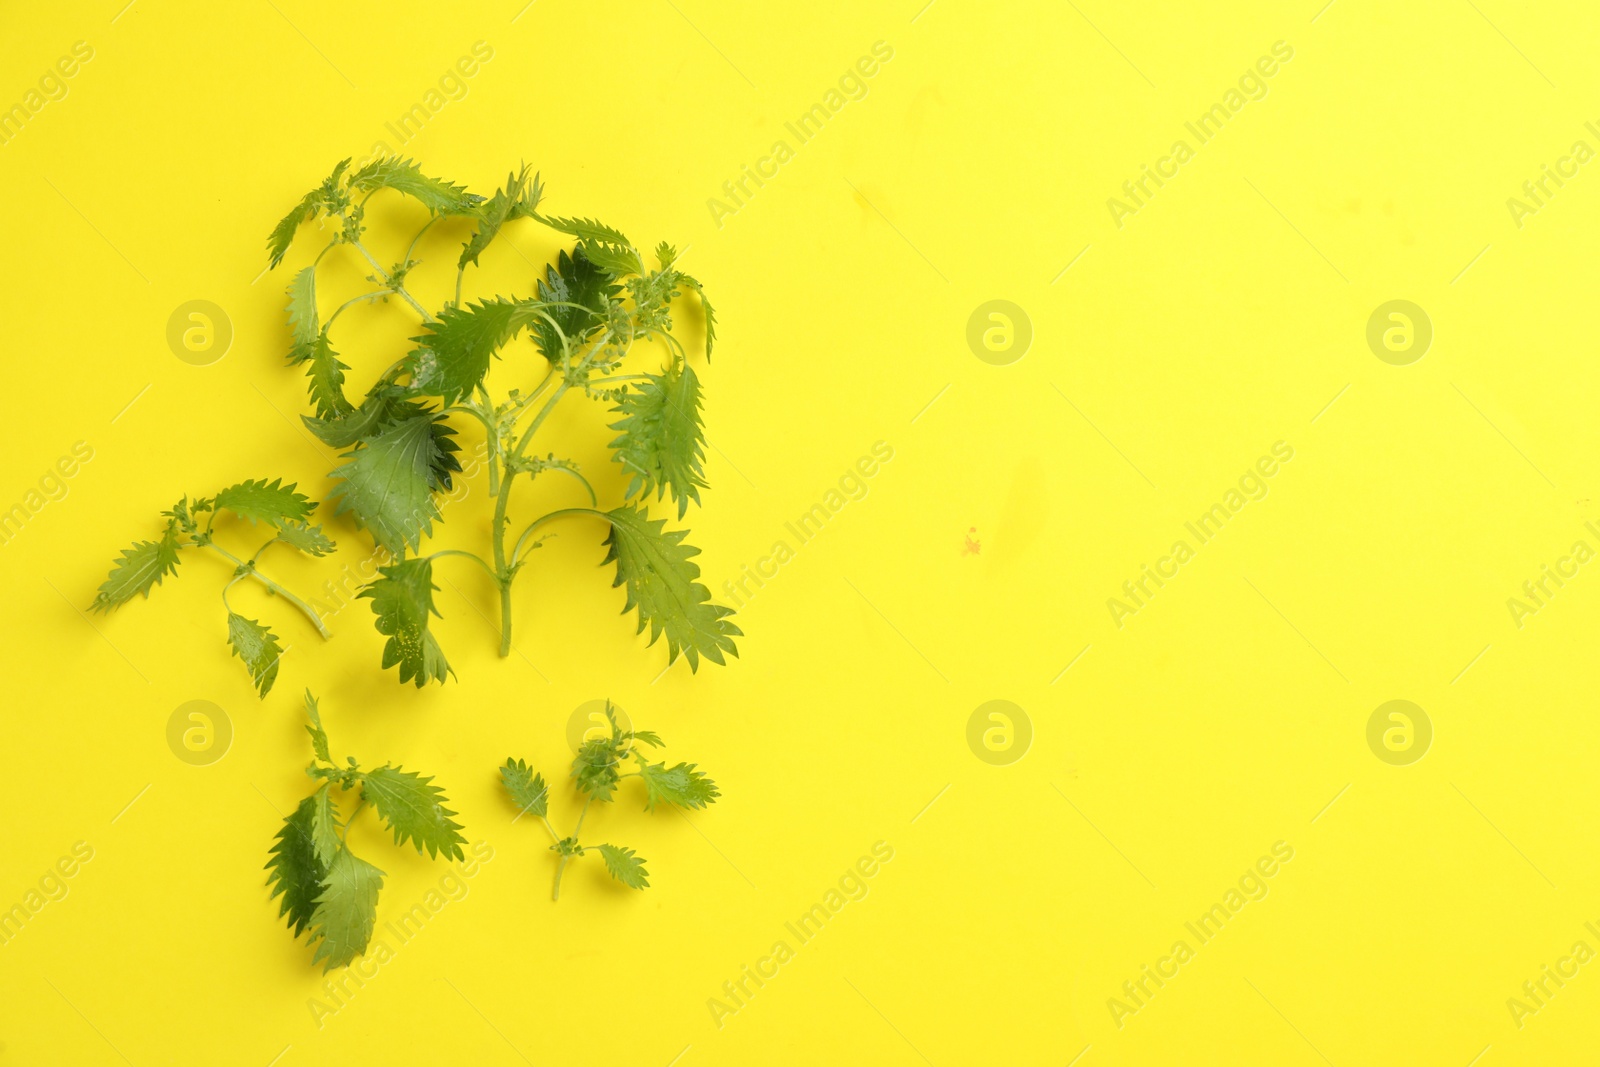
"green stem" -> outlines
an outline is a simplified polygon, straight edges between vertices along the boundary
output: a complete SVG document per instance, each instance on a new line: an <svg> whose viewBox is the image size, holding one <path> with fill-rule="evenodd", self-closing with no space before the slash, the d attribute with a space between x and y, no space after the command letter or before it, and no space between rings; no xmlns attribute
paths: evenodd
<svg viewBox="0 0 1600 1067"><path fill-rule="evenodd" d="M498 582L499 576L492 566L480 556L469 551L463 550L441 550L426 557L430 562L441 557L456 556L468 558L479 564L488 574Z"/></svg>
<svg viewBox="0 0 1600 1067"><path fill-rule="evenodd" d="M548 521L571 514L593 514L609 520L609 515L595 507L573 507L553 511L535 520L524 530L517 540L512 557L513 564L520 561L522 549L528 535Z"/></svg>
<svg viewBox="0 0 1600 1067"><path fill-rule="evenodd" d="M223 556L261 583L272 593L279 596L299 609L313 624L322 638L327 639L332 636L315 610L303 600L259 571L252 562L246 562L213 542L207 541L204 545Z"/></svg>
<svg viewBox="0 0 1600 1067"><path fill-rule="evenodd" d="M358 240L353 240L349 242L364 256L383 280L412 306L427 323L435 322L434 316L410 294L404 286L396 284L389 272L384 269L366 247Z"/></svg>
<svg viewBox="0 0 1600 1067"><path fill-rule="evenodd" d="M514 570L509 568L505 547L505 536L510 495L516 473L512 464L521 454L533 433L549 414L570 386L564 381L536 416L521 440L510 455L503 459L504 469L496 499L492 528L494 571L498 576L501 604L501 637L500 656L505 657L510 655L512 615L511 590Z"/></svg>
<svg viewBox="0 0 1600 1067"><path fill-rule="evenodd" d="M552 900L557 902L559 898L560 885L566 864L571 857L563 854L560 859L554 881ZM586 799L571 839L576 843L589 807L593 798L591 794Z"/></svg>

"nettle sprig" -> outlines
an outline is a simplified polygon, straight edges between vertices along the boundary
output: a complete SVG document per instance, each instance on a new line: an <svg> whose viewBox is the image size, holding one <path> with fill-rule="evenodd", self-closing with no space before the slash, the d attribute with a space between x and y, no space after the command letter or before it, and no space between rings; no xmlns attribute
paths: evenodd
<svg viewBox="0 0 1600 1067"><path fill-rule="evenodd" d="M616 564L614 586L626 586L624 613L637 608L639 632L650 626L650 644L666 634L670 664L682 654L696 671L701 655L721 665L741 632L698 580L697 549L646 511L649 496L672 498L680 519L705 486L699 380L673 330L672 301L693 290L704 313L708 361L715 341L715 317L698 280L677 268L675 250L662 242L651 268L623 233L593 220L542 215L542 182L524 166L489 198L425 175L409 160L382 158L351 172L345 160L274 229L267 243L271 265L278 266L302 225L320 219L329 242L289 285L290 364L305 366L313 413L302 418L311 432L331 447L346 449L332 496L393 560L365 590L387 642L382 663L419 687L453 673L432 629L435 560L450 556L470 559L487 573L500 593L500 655L512 649L512 587L549 522L596 517L608 525L606 564ZM618 505L602 511L595 487L572 460L529 451L536 434L559 402L571 393L599 401L619 416L610 449L630 479ZM494 500L489 555L454 549L418 554L441 516L434 496L461 470L453 416L475 422L485 434L489 493ZM357 403L345 396L345 371L330 336L342 313L359 303L400 298L420 319L421 331ZM463 301L463 277L506 226L529 219L577 240L536 278L535 295ZM471 228L456 262L455 296L433 311L408 289L418 242L439 223ZM414 198L431 213L398 260L386 266L365 244L367 204L384 189ZM352 249L371 266L372 291L355 296L323 318L317 295L317 266L342 246ZM583 503L535 516L511 537L513 485L549 473L574 481ZM496 400L485 383L491 364L525 331L542 361L544 375ZM635 345L666 352L658 373L620 373Z"/></svg>
<svg viewBox="0 0 1600 1067"><path fill-rule="evenodd" d="M465 840L441 789L431 779L387 764L365 772L352 756L341 766L332 758L315 697L307 690L305 702L314 759L306 769L307 776L321 783L283 822L267 863L272 898L282 897L279 913L297 938L309 927L309 942L315 949L312 963L324 963L324 971L346 966L366 950L375 927L377 902L386 872L353 854L347 840L349 825L369 802L393 833L397 846L411 841L419 853L462 860ZM334 793L357 793L357 802L347 818L343 818Z"/></svg>
<svg viewBox="0 0 1600 1067"><path fill-rule="evenodd" d="M662 802L691 810L704 808L721 796L714 782L693 764L681 762L669 768L664 762L653 763L638 745L662 748L661 738L653 731L622 731L609 700L604 711L611 726L611 735L585 740L570 768L576 792L584 797L572 834L565 836L558 834L548 817L549 790L541 775L520 759L509 759L500 769L502 785L521 814L538 816L554 841L550 849L558 855L551 900L559 900L562 877L568 862L591 852L599 852L611 877L630 888L643 889L649 885L644 859L632 849L612 844L582 845L579 839L592 802L612 802L622 779L639 778L645 786L645 811L652 811ZM637 763L637 770L623 771L630 757Z"/></svg>
<svg viewBox="0 0 1600 1067"><path fill-rule="evenodd" d="M321 557L333 551L336 545L308 520L318 505L280 480L249 480L227 487L212 497L191 500L186 496L163 514L167 521L159 541L137 541L115 561L90 610L110 612L140 595L146 597L168 575L175 574L185 549L206 549L234 565L231 579L222 590L230 648L244 663L260 696L265 698L277 678L284 649L270 628L233 610L228 594L240 581L253 580L301 611L324 640L330 635L316 609L262 572L258 560L272 545L283 544L308 555ZM273 535L247 558L242 558L215 541L214 524L224 513L246 521L250 526L265 525Z"/></svg>

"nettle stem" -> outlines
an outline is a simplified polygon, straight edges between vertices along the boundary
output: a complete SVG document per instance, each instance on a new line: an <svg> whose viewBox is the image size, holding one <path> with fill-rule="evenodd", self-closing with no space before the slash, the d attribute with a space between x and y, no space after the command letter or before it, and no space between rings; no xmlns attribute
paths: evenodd
<svg viewBox="0 0 1600 1067"><path fill-rule="evenodd" d="M332 634L323 623L321 617L308 603L262 573L253 561L244 561L212 541L205 541L204 546L216 552L230 561L240 570L240 577L250 576L267 588L270 593L280 597L300 610L312 623L321 637L325 639L331 638Z"/></svg>
<svg viewBox="0 0 1600 1067"><path fill-rule="evenodd" d="M560 886L565 867L570 859L571 855L563 854L560 858L554 879L552 901L559 901ZM575 847L582 848L577 845L585 817L593 798L591 794L586 798L574 831L570 839Z"/></svg>

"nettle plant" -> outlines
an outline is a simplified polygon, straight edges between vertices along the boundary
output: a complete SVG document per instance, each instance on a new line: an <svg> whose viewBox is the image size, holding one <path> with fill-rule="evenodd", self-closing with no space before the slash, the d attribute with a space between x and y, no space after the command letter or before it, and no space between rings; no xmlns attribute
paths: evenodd
<svg viewBox="0 0 1600 1067"><path fill-rule="evenodd" d="M272 899L281 896L280 913L296 937L310 927L309 943L314 946L313 964L322 962L326 971L349 964L366 950L375 927L377 903L385 872L351 852L347 838L349 825L369 803L392 831L397 846L411 841L419 853L462 860L464 839L440 788L432 785L433 779L386 764L365 772L352 756L342 767L333 760L314 696L307 690L305 704L314 759L307 767L306 775L321 783L283 822L266 866ZM342 795L357 792L357 802L348 817L343 818L334 791Z"/></svg>
<svg viewBox="0 0 1600 1067"><path fill-rule="evenodd" d="M303 224L320 220L329 242L289 285L290 364L305 366L313 414L303 417L309 430L332 448L347 448L332 496L392 559L361 595L371 600L378 630L388 637L382 663L419 687L453 673L431 627L434 561L453 555L471 559L491 577L500 595L500 655L512 648L512 588L548 522L595 517L609 525L604 563L616 563L615 585L626 586L625 612L637 608L639 632L649 625L652 644L665 633L671 662L684 655L695 671L702 655L718 664L735 651L732 609L712 603L685 535L646 513L648 497L672 498L680 520L705 486L700 385L684 347L673 335L672 301L693 290L704 312L708 360L715 340L715 318L698 280L676 268L674 248L661 243L650 268L625 235L596 221L541 215L542 183L524 166L488 199L424 174L409 159L381 158L352 171L345 160L274 229L268 243L271 266L279 265ZM611 455L630 477L619 505L601 511L597 491L572 460L529 450L537 432L563 397L576 393L607 405L617 416ZM401 299L422 321L414 346L388 366L358 403L346 398L345 371L330 336L342 313L356 304ZM419 554L441 516L435 498L461 470L454 417L479 423L485 435L489 493L494 502L488 556L456 549ZM507 225L529 219L576 239L537 280L535 295L462 301L464 276ZM431 311L408 288L419 240L438 224L471 228L456 262L454 297ZM397 262L385 266L365 244L367 203L384 189L414 198L431 213ZM532 517L512 536L512 492L518 479L549 473L572 478L588 503ZM324 318L317 297L317 271L324 258L340 247L352 248L370 265L372 290L345 301ZM493 362L526 330L545 370L535 383L494 398L485 382ZM634 346L666 352L658 373L621 373Z"/></svg>
<svg viewBox="0 0 1600 1067"><path fill-rule="evenodd" d="M159 541L138 541L120 554L90 607L93 611L110 612L140 595L146 597L168 575L175 574L185 549L206 549L233 564L232 578L222 590L230 648L244 663L260 696L265 697L275 683L284 649L270 628L233 610L228 594L236 585L250 578L301 611L324 639L331 636L314 607L266 575L257 562L266 550L280 543L314 557L333 552L335 543L308 521L318 504L279 480L248 480L225 488L212 497L179 500L171 510L162 513L167 520ZM224 514L272 529L272 536L247 558L241 558L214 540L215 521Z"/></svg>
<svg viewBox="0 0 1600 1067"><path fill-rule="evenodd" d="M551 900L559 900L561 880L568 861L598 851L611 877L630 888L643 889L649 885L644 859L630 848L610 844L582 845L579 839L592 802L611 802L623 779L639 778L645 786L645 811L651 811L664 802L685 809L701 809L714 802L720 794L714 782L692 764L681 762L669 768L664 762L652 763L638 745L663 746L660 737L652 731L622 730L609 700L604 711L611 728L610 735L584 740L570 768L576 792L584 797L572 835L559 835L548 818L549 790L541 775L520 759L509 759L500 769L502 785L521 814L538 816L554 841L550 849L558 855ZM637 770L623 772L630 755L637 763Z"/></svg>

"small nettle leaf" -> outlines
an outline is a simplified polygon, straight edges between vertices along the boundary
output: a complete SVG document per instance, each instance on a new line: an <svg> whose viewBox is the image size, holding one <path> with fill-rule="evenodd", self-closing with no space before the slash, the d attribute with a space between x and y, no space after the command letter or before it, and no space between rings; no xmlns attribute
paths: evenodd
<svg viewBox="0 0 1600 1067"><path fill-rule="evenodd" d="M532 317L530 303L498 297L472 305L446 308L435 321L425 324L426 333L413 339L421 346L407 361L414 386L451 404L474 391L487 375L492 357L516 336Z"/></svg>
<svg viewBox="0 0 1600 1067"><path fill-rule="evenodd" d="M713 802L720 794L714 781L696 769L696 765L682 762L669 769L663 763L651 764L641 759L639 772L647 789L646 810L653 810L658 803L667 802L682 808L700 809Z"/></svg>
<svg viewBox="0 0 1600 1067"><path fill-rule="evenodd" d="M548 789L541 775L537 774L522 760L509 758L500 771L502 784L520 812L527 812L541 817L547 815Z"/></svg>
<svg viewBox="0 0 1600 1067"><path fill-rule="evenodd" d="M268 238L269 266L274 269L282 260L301 225L312 220L325 203L324 193L320 188L306 194L302 199L274 228Z"/></svg>
<svg viewBox="0 0 1600 1067"><path fill-rule="evenodd" d="M317 860L324 865L332 864L341 844L338 834L337 813L331 798L331 784L326 782L313 795L313 812L311 824L312 843Z"/></svg>
<svg viewBox="0 0 1600 1067"><path fill-rule="evenodd" d="M676 503L681 520L690 501L700 504L699 489L707 486L703 472L703 436L699 382L693 370L683 360L675 360L663 375L649 375L646 380L621 395L613 411L625 416L609 428L622 432L611 444L615 458L632 476L626 496L655 493L658 500L669 492Z"/></svg>
<svg viewBox="0 0 1600 1067"><path fill-rule="evenodd" d="M170 521L160 541L141 541L124 550L101 585L90 610L107 612L126 603L138 595L149 596L151 590L167 575L175 573L179 562L181 547L177 528L178 519Z"/></svg>
<svg viewBox="0 0 1600 1067"><path fill-rule="evenodd" d="M325 973L336 967L346 966L365 951L375 926L377 899L383 883L384 872L345 849L340 851L329 866L310 921L311 928L310 941L315 947L313 964L323 962Z"/></svg>
<svg viewBox="0 0 1600 1067"><path fill-rule="evenodd" d="M537 216L539 221L552 228L575 237L586 242L598 242L626 247L631 247L632 243L626 236L616 229L591 219ZM663 243L663 247L671 249Z"/></svg>
<svg viewBox="0 0 1600 1067"><path fill-rule="evenodd" d="M388 426L422 410L420 406L406 401L404 389L391 383L379 381L356 409L326 417L301 416L303 424L324 443L335 448L348 448Z"/></svg>
<svg viewBox="0 0 1600 1067"><path fill-rule="evenodd" d="M543 314L532 319L531 328L538 349L551 365L559 364L563 356L562 335L573 349L602 324L610 301L620 290L611 275L593 264L578 247L570 255L564 250L559 253L556 263L547 265L545 277L538 282L539 300L547 304Z"/></svg>
<svg viewBox="0 0 1600 1067"><path fill-rule="evenodd" d="M424 558L418 558L379 568L380 577L360 593L360 598L371 598L377 631L389 637L384 650L382 665L384 669L398 665L400 682L413 681L419 689L434 679L443 682L451 670L442 650L429 630L430 615L438 615L433 603L432 563Z"/></svg>
<svg viewBox="0 0 1600 1067"><path fill-rule="evenodd" d="M350 368L338 358L338 353L332 348L327 330L323 330L313 341L306 359L307 391L319 418L337 418L350 412L352 408L344 393L345 371Z"/></svg>
<svg viewBox="0 0 1600 1067"><path fill-rule="evenodd" d="M214 499L213 505L216 511L226 510L253 523L262 522L277 526L286 521L304 522L314 511L316 503L296 491L296 482L285 486L279 478L269 483L264 480L248 480L223 489Z"/></svg>
<svg viewBox="0 0 1600 1067"><path fill-rule="evenodd" d="M621 760L620 743L617 738L596 738L585 742L580 748L571 766L571 774L579 791L601 801L610 801L620 778L618 767Z"/></svg>
<svg viewBox="0 0 1600 1067"><path fill-rule="evenodd" d="M281 897L279 917L287 916L287 924L297 938L311 921L326 872L326 864L317 857L312 828L316 804L315 797L306 797L284 821L275 838L266 868L269 872L268 885L271 889L270 899Z"/></svg>
<svg viewBox="0 0 1600 1067"><path fill-rule="evenodd" d="M450 817L456 813L443 806L447 799L440 788L430 784L434 779L385 765L367 773L362 778L362 796L371 803L393 832L396 844L404 844L409 838L420 853L425 850L431 858L440 853L457 860L464 858L461 846L466 840L459 832L462 827Z"/></svg>
<svg viewBox="0 0 1600 1067"><path fill-rule="evenodd" d="M683 284L694 291L699 298L705 319L706 356L709 362L711 357L716 336L716 321L714 309L706 297L702 283L691 276L684 274L680 274L679 279Z"/></svg>
<svg viewBox="0 0 1600 1067"><path fill-rule="evenodd" d="M278 526L277 539L309 555L319 557L324 556L335 550L336 544L324 534L320 525L312 526L297 522L286 520Z"/></svg>
<svg viewBox="0 0 1600 1067"><path fill-rule="evenodd" d="M490 198L477 205L473 213L478 219L478 227L464 248L458 262L459 269L478 262L478 258L507 222L522 218L532 217L542 196L542 186L536 174L529 180L529 167L523 166L520 171L508 175L507 183Z"/></svg>
<svg viewBox="0 0 1600 1067"><path fill-rule="evenodd" d="M638 608L640 633L649 623L651 645L665 632L669 651L669 664L683 654L696 672L701 654L719 665L725 663L724 653L738 656L733 638L743 634L728 618L734 610L711 602L708 589L697 581L701 569L691 560L700 550L683 543L687 531L666 531L665 520L651 520L642 508L626 505L606 513L612 528L605 542L610 550L603 563L617 563L617 575L613 585L625 585L627 596L623 612Z"/></svg>
<svg viewBox="0 0 1600 1067"><path fill-rule="evenodd" d="M615 880L631 888L643 890L648 887L648 874L644 865L645 861L633 849L601 843L597 848L601 853L608 871Z"/></svg>
<svg viewBox="0 0 1600 1067"><path fill-rule="evenodd" d="M337 513L350 512L379 545L397 556L418 548L423 535L432 533L432 521L440 517L431 493L442 458L434 428L435 415L423 412L391 425L345 456L348 461L329 475L341 480L329 497L337 502Z"/></svg>
<svg viewBox="0 0 1600 1067"><path fill-rule="evenodd" d="M310 723L306 729L311 738L314 755L324 763L332 763L327 735L321 723L318 702L308 687L304 695L306 713Z"/></svg>
<svg viewBox="0 0 1600 1067"><path fill-rule="evenodd" d="M435 215L468 215L484 198L468 192L464 187L423 175L416 163L409 159L386 157L372 161L350 176L348 186L352 191L367 192L387 188L417 199Z"/></svg>
<svg viewBox="0 0 1600 1067"><path fill-rule="evenodd" d="M230 611L228 616L229 642L233 652L245 663L260 697L264 698L271 689L277 678L283 650L271 630L259 622Z"/></svg>
<svg viewBox="0 0 1600 1067"><path fill-rule="evenodd" d="M593 240L582 242L580 247L586 256L600 268L619 278L643 273L643 265L639 253L630 246L611 244Z"/></svg>
<svg viewBox="0 0 1600 1067"><path fill-rule="evenodd" d="M307 266L296 274L287 288L288 300L287 309L292 345L287 359L291 365L298 365L309 357L311 348L321 331L316 299L315 266Z"/></svg>

